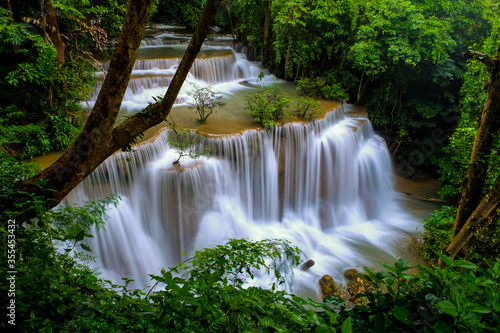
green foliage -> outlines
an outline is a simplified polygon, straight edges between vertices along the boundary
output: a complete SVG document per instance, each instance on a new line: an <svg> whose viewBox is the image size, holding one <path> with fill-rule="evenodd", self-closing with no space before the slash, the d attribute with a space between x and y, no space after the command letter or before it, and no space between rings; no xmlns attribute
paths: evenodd
<svg viewBox="0 0 500 333"><path fill-rule="evenodd" d="M307 78L301 79L296 82L297 86L297 90L298 90L304 95L308 97L315 98L319 97L323 94L321 92L325 85L326 85L326 81L324 78L320 77L317 77L313 78Z"/></svg>
<svg viewBox="0 0 500 333"><path fill-rule="evenodd" d="M85 255L76 255L74 251L81 248L86 251L91 251L82 240L90 235L91 228L102 225L104 216L109 204L116 204L117 197L87 203L80 207L65 207L49 212L40 211L36 218L31 220L22 220L22 211L12 211L8 213L9 224L6 218L0 227L1 236L10 239L8 247L11 251L8 259L18 273L15 280L16 290L15 298L16 314L15 320L16 326L20 331L48 331L74 328L78 326L74 321L78 321L82 314L91 312L89 305L101 299L104 294L111 294L115 292L104 289L104 285L89 268L76 261L74 256L84 259L89 257ZM3 262L7 263L7 252L5 248L0 253ZM4 265L1 269L3 275L8 276L9 266ZM3 281L0 288L3 293L7 294L8 287ZM23 207L11 207L11 209L23 210Z"/></svg>
<svg viewBox="0 0 500 333"><path fill-rule="evenodd" d="M204 87L200 87L194 84L194 89L187 94L194 99L194 102L189 103L189 108L194 108L200 117L196 119L196 124L200 125L206 122L207 118L218 108L223 107L226 103L221 101L223 96L213 91L211 86Z"/></svg>
<svg viewBox="0 0 500 333"><path fill-rule="evenodd" d="M473 127L468 127L464 128L457 128L456 130L450 139L448 145L442 149L443 154L439 161L439 171L441 175L440 179L443 183L442 187L440 191L441 196L448 196L457 198L461 195L463 183L468 170L470 157L477 131L477 129Z"/></svg>
<svg viewBox="0 0 500 333"><path fill-rule="evenodd" d="M457 209L455 207L443 206L439 211L437 210L431 214L430 218L424 221L424 227L425 231L423 253L424 258L430 261L432 264L436 265L439 259L435 253L437 252L441 252L445 245L446 245L450 242Z"/></svg>
<svg viewBox="0 0 500 333"><path fill-rule="evenodd" d="M341 304L340 316L345 316L349 313L353 322L353 332L364 332L400 331L409 332L485 332L496 328L500 323L500 299L499 286L500 262L496 262L493 266L481 268L470 262L463 260L451 261L448 257L443 257L448 266L443 269L426 267L419 264L419 273L415 276L406 273L411 267L405 261L400 259L392 266L384 264L385 272L375 272L365 267L366 274L360 276L374 287L375 291L361 295L367 298L367 304L357 306L354 310L347 312Z"/></svg>
<svg viewBox="0 0 500 333"><path fill-rule="evenodd" d="M464 76L464 83L460 91L460 122L451 137L448 144L442 151L439 161L440 180L443 185L440 192L442 196L458 197L461 193L464 179L466 175L479 122L483 108L487 98L487 91L484 87L484 82L488 81L488 75L483 64L477 61L469 61L466 68L467 71ZM489 164L488 175L486 181L485 192L489 191L500 174L500 142L497 136L494 141L491 154L488 156ZM498 42L500 34L500 25L496 23L490 36L486 39L482 45L477 45L477 50L489 54L495 54L498 47Z"/></svg>
<svg viewBox="0 0 500 333"><path fill-rule="evenodd" d="M456 212L457 210L455 207L443 206L442 209L431 214L430 218L424 221L424 227L425 231L423 249L422 255L433 265L436 265L439 259L436 253L440 253L444 247L451 241ZM500 249L499 245L500 239L500 220L498 217L493 219L492 224L485 230L480 229L474 231L474 235L469 243L469 248L467 258L475 264L482 266L487 262L492 264L496 262L500 259Z"/></svg>
<svg viewBox="0 0 500 333"><path fill-rule="evenodd" d="M294 108L298 115L305 118L306 119L313 119L315 114L319 113L320 112L319 108L320 104L319 102L310 97L304 96L300 96L302 97L298 97L295 101Z"/></svg>
<svg viewBox="0 0 500 333"><path fill-rule="evenodd" d="M78 37L80 45L88 43L87 47L98 42L95 38L98 32L97 26L104 31L106 36L114 38L118 37L125 16L127 5L127 0L100 0L94 1L62 0L53 0L53 6L58 10L58 18L62 29L71 37L73 43ZM89 31L93 31L90 35L86 35ZM92 22L92 24L87 23Z"/></svg>
<svg viewBox="0 0 500 333"><path fill-rule="evenodd" d="M345 90L344 90L340 84L333 84L331 85L325 85L321 90L322 94L325 99L329 99L341 102L344 101L349 101L349 96Z"/></svg>
<svg viewBox="0 0 500 333"><path fill-rule="evenodd" d="M328 99L339 101L346 101L350 99L346 91L343 89L341 84L337 83L328 84L326 79L322 77L315 77L313 78L306 78L297 80L297 89L303 94L308 97L315 98L322 97Z"/></svg>
<svg viewBox="0 0 500 333"><path fill-rule="evenodd" d="M203 136L196 132L192 132L187 129L182 128L178 129L172 130L169 134L167 141L170 147L174 148L179 155L177 159L173 163L174 165L178 165L181 158L184 157L188 157L194 159L196 159L202 156L210 157L212 153L212 148L203 146Z"/></svg>
<svg viewBox="0 0 500 333"><path fill-rule="evenodd" d="M158 3L156 12L151 19L155 22L168 23L172 23L181 25L185 25L187 30L193 30L201 17L202 1L198 0L189 0L181 2L173 0L163 0Z"/></svg>
<svg viewBox="0 0 500 333"><path fill-rule="evenodd" d="M256 94L247 98L247 108L251 115L255 117L255 121L263 125L267 129L272 129L275 125L277 120L288 114L286 110L291 101L286 95L277 83L273 83L273 84L259 88Z"/></svg>
<svg viewBox="0 0 500 333"><path fill-rule="evenodd" d="M334 1L304 0L246 1L226 1L223 24L235 31L235 38L244 43L249 42L257 52L261 51L263 61L277 76L297 82L303 93L335 100L348 100L364 105L369 112L371 121L397 155L395 160L402 163L412 160L412 153L419 149L419 143L431 137L437 127L448 133L456 126L456 122L447 120L449 115L456 112L465 64L462 52L468 47L482 44L498 22L498 9L495 3L476 0L472 1L455 1L452 7L448 1L397 1L393 0L371 1L349 0ZM417 162L411 163L414 169L424 168L435 173L436 156L446 141L446 135L443 140L435 141L433 151ZM268 3L271 4L269 16L265 15ZM269 19L269 30L266 35L266 19Z"/></svg>
<svg viewBox="0 0 500 333"><path fill-rule="evenodd" d="M15 187L24 181L36 175L41 170L37 162L20 162L12 157L0 157L0 218L4 221L11 219L18 219L22 220L27 216L37 215L42 213L46 210L44 208L45 200L43 196L34 195L30 193L15 191ZM41 180L33 183L45 192L45 182Z"/></svg>
<svg viewBox="0 0 500 333"><path fill-rule="evenodd" d="M45 42L44 38L25 23L11 22L7 12L0 8L0 53L4 60L0 66L0 88L3 93L0 97L0 155L12 155L24 159L39 155L55 149L64 149L72 142L81 129L81 122L80 115L81 109L80 102L88 96L94 83L91 68L84 63L76 61L59 64L55 61L57 52L53 46Z"/></svg>

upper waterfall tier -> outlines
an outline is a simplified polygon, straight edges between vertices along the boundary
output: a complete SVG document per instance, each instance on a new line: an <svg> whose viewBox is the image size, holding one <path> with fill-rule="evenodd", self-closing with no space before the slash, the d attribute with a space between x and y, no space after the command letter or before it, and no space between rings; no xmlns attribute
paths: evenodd
<svg viewBox="0 0 500 333"><path fill-rule="evenodd" d="M193 84L200 85L216 85L216 90L227 93L235 89L245 89L237 82L244 81L253 81L257 82L257 78L261 72L269 73L258 64L247 60L245 55L234 52L232 48L210 47L204 46L195 61L179 95L178 103L183 103L190 99L187 93L193 89ZM153 96L160 96L164 95L179 64L186 48L184 45L178 46L167 46L163 45L157 46L147 46L140 49L123 102L123 107L130 110L138 110L143 108L153 101ZM94 92L87 101L91 104L95 102L102 86L103 73L99 73L96 77L97 84ZM106 72L109 68L109 63L104 63L103 67ZM225 84L235 82L230 86L226 85L217 88L217 85ZM264 82L271 81L267 78Z"/></svg>

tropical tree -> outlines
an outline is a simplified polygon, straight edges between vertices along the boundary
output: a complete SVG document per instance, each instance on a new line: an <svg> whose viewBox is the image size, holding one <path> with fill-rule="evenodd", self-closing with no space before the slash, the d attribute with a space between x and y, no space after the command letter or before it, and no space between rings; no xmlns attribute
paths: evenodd
<svg viewBox="0 0 500 333"><path fill-rule="evenodd" d="M488 97L483 109L479 126L474 143L467 173L466 180L458 208L453 231L453 237L450 243L445 247L444 252L453 258L460 250L464 249L462 254L466 254L466 245L473 236L478 227L486 228L498 214L497 210L500 206L500 179L496 179L496 184L482 199L487 174L489 167L488 158L491 152L495 138L498 134L500 126L500 46L496 56L492 57L482 53L468 50L464 56L481 62L485 65L490 77L488 83Z"/></svg>

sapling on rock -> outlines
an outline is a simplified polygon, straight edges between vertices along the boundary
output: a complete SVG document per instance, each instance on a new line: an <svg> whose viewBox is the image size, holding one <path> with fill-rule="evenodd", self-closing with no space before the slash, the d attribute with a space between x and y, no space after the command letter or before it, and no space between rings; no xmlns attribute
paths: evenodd
<svg viewBox="0 0 500 333"><path fill-rule="evenodd" d="M212 149L203 145L202 141L203 137L199 133L193 132L187 129L176 129L171 132L168 137L167 142L172 148L176 149L176 153L179 153L178 158L172 163L176 166L180 164L180 159L183 157L188 157L193 159L197 159L201 156L210 156L212 152Z"/></svg>
<svg viewBox="0 0 500 333"><path fill-rule="evenodd" d="M203 87L193 84L195 89L187 94L195 100L189 104L189 108L194 108L200 117L196 119L196 124L200 125L206 122L207 118L218 108L223 106L227 103L221 101L223 96L213 91L211 86Z"/></svg>

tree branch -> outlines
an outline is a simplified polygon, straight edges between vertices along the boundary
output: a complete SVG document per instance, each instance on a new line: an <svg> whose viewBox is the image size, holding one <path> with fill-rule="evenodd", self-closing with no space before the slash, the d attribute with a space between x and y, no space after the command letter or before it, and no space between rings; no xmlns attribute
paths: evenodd
<svg viewBox="0 0 500 333"><path fill-rule="evenodd" d="M464 57L470 59L476 60L481 62L487 66L489 67L493 67L495 63L494 59L490 58L487 54L482 53L472 50L467 49L463 54Z"/></svg>

